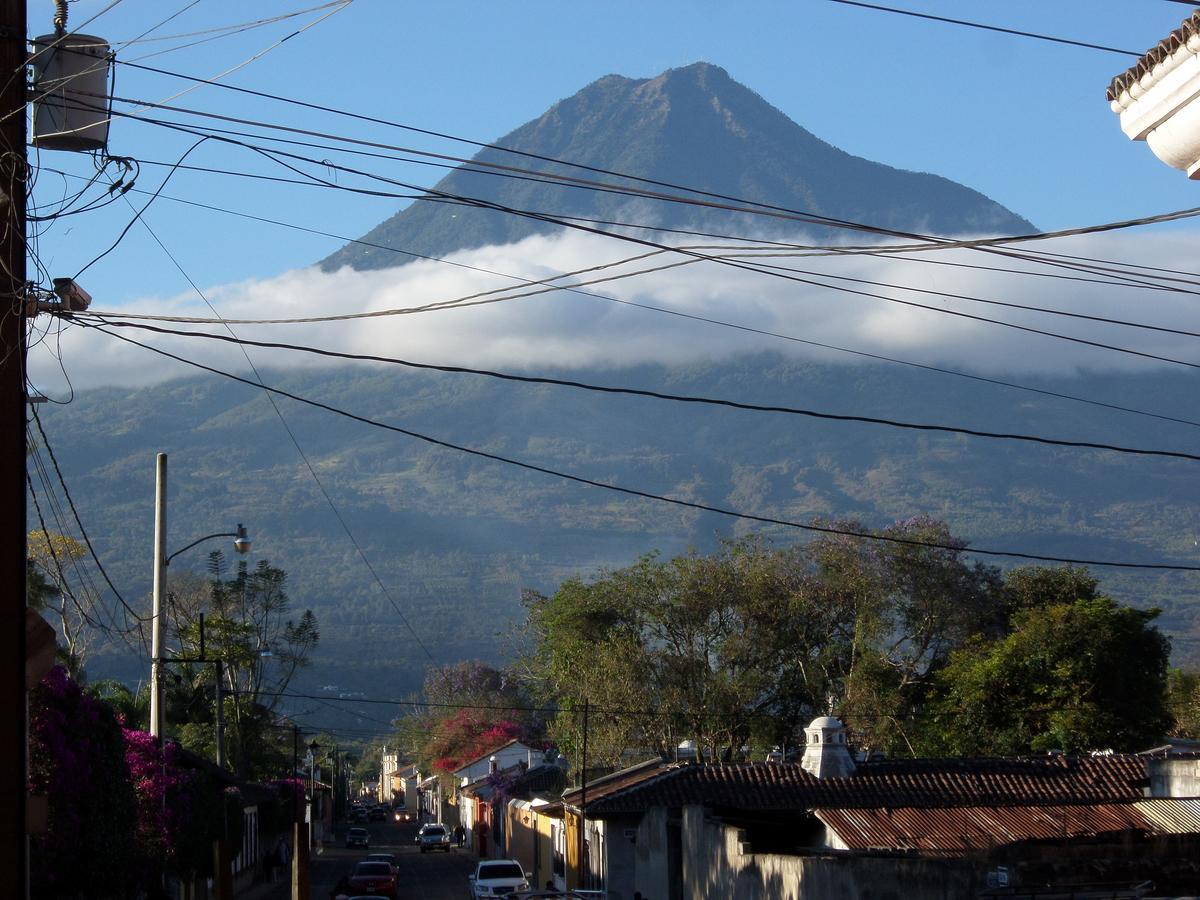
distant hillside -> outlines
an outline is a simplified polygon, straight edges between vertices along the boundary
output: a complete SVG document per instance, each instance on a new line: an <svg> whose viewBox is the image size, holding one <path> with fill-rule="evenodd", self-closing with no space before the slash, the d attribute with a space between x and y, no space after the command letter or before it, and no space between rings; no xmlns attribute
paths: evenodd
<svg viewBox="0 0 1200 900"><path fill-rule="evenodd" d="M256 537L255 554L287 569L295 605L317 611L323 637L306 686L393 696L417 688L428 658L409 632L410 625L436 661L507 657L520 642L521 589L551 591L567 576L630 563L643 553L712 549L720 539L754 529L749 523L583 486L461 454L281 400L298 438L391 597L384 596L342 531L260 391L200 377L139 390L94 389L42 414L85 524L123 593L143 606L149 588L155 452L171 458L170 547L244 521ZM616 485L780 519L856 518L873 528L922 512L941 518L974 546L1070 557L1196 563L1196 468L1190 463L672 403L451 375L363 368L265 374L269 382L351 412L445 440ZM1029 232L1034 226L979 193L937 176L900 171L846 154L813 136L713 65L697 64L646 80L606 76L500 140L505 146L836 217L938 234ZM1194 428L899 367L821 365L765 354L675 368L659 366L556 373L579 380L887 418L1194 451ZM444 178L437 189L561 215L620 218L761 233L764 221L640 201L631 212L629 198L459 170ZM515 241L549 226L461 206L419 202L378 226L365 240L422 254ZM1194 575L1096 568L1104 589L1131 603L1161 606L1180 659L1196 658L1200 585ZM1200 385L1197 375L1146 374L1039 382L1045 388L1179 414ZM352 244L325 260L324 267L384 268L406 259L384 250ZM148 661L112 645L92 660L93 674L144 677ZM205 546L177 559L171 573L203 569ZM806 540L806 532L780 526L762 530L776 541ZM487 149L478 158L510 163L512 158Z"/></svg>
<svg viewBox="0 0 1200 900"><path fill-rule="evenodd" d="M594 479L778 518L856 517L872 527L921 512L941 517L974 545L1045 554L1195 562L1195 464L965 438L501 383L477 377L359 369L267 375L269 382L374 419ZM167 451L171 459L170 545L244 521L256 537L255 553L289 570L295 603L315 608L325 628L313 676L317 683L391 692L415 687L426 659L345 538L261 393L206 377L135 391L105 389L81 394L72 405L42 412L69 484L100 552L129 597L145 599L149 586L155 451ZM289 403L284 408L305 449L401 611L438 659L499 658L513 649L509 628L520 616L520 589L552 590L567 575L628 564L643 552L712 548L720 537L748 531L750 524L610 493L465 456ZM1094 408L881 367L813 365L769 355L687 368L572 373L584 380L754 401L1160 447L1191 448L1193 439L1183 427L1113 414L1097 417ZM1105 588L1134 603L1165 607L1164 624L1183 639L1192 635L1200 590L1194 576L1096 570ZM1123 402L1196 395L1195 376L1150 375L1050 384ZM99 668L136 678L144 661L113 655ZM172 569L203 571L203 548L179 558ZM805 533L778 527L766 531L779 541L806 540Z"/></svg>
<svg viewBox="0 0 1200 900"><path fill-rule="evenodd" d="M895 229L941 234L1014 234L1035 231L1031 224L978 192L939 176L899 170L846 153L812 135L716 65L698 63L645 80L612 75L602 78L495 142L505 148L814 214ZM481 198L511 208L603 220L630 220L664 226L709 228L724 234L796 233L798 226L753 216L645 200L591 190L504 178L490 173L460 168L439 181L435 192ZM514 242L535 233L550 233L556 226L495 211L438 202L416 202L364 235L362 244L349 244L322 262L325 270L347 265L361 270L399 265L407 259L380 246L428 255L444 255L458 249ZM476 160L613 183L611 177L488 149L476 154Z"/></svg>

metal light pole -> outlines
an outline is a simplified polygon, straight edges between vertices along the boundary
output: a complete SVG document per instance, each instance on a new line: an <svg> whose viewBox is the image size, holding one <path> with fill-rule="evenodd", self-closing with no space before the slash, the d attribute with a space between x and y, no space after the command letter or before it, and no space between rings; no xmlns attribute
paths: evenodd
<svg viewBox="0 0 1200 900"><path fill-rule="evenodd" d="M162 641L162 602L166 594L167 568L174 557L209 539L221 537L233 537L235 551L242 554L249 552L252 542L244 526L239 523L235 532L222 532L203 536L171 554L166 554L167 512L167 453L158 453L156 460L156 491L151 629L152 633L152 653L150 730L152 735L161 738L163 731L164 706L161 689ZM222 763L224 727L220 680L222 676L221 667L218 662L217 717L218 762Z"/></svg>

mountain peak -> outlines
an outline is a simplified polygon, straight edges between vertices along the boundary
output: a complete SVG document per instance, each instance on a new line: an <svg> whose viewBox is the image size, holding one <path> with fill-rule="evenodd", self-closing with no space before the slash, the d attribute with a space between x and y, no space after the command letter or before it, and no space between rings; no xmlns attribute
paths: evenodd
<svg viewBox="0 0 1200 900"><path fill-rule="evenodd" d="M539 159L513 157L498 147L796 210L896 230L941 234L1013 234L1035 230L1030 223L976 191L935 175L903 171L845 153L804 129L716 64L700 61L644 79L615 74L603 76L477 154L475 160L556 173L579 173ZM387 247L432 256L483 245L511 243L535 233L549 233L557 227L547 222L475 207L417 202L370 231L362 244L350 244L324 261L323 267L384 268L406 261ZM444 177L435 190L549 215L640 222L652 215L654 224L708 230L729 234L761 233L771 226L756 218L665 203L630 211L630 198L530 180L505 179L464 166Z"/></svg>

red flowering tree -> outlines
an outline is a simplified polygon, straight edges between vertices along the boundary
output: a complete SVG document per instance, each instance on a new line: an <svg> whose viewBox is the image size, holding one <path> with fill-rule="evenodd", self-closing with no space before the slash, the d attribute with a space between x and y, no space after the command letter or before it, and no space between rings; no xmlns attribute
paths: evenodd
<svg viewBox="0 0 1200 900"><path fill-rule="evenodd" d="M528 741L537 739L543 731L543 723L531 713L529 701L519 683L506 672L476 660L428 669L422 692L428 707L397 721L397 742L404 755L425 771L449 774L466 763L513 739Z"/></svg>
<svg viewBox="0 0 1200 900"><path fill-rule="evenodd" d="M434 759L433 768L435 772L450 774L465 764L514 739L521 740L525 738L525 729L520 724L506 720L491 723L481 720L470 710L459 710L442 721L439 727L439 733L434 736L429 750Z"/></svg>

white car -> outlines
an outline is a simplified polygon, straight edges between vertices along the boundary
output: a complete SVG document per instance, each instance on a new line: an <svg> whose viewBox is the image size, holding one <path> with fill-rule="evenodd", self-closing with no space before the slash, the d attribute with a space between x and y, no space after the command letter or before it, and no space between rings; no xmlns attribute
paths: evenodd
<svg viewBox="0 0 1200 900"><path fill-rule="evenodd" d="M481 898L503 896L514 891L529 890L528 877L519 863L513 860L485 860L478 863L475 873L469 876L472 898Z"/></svg>

